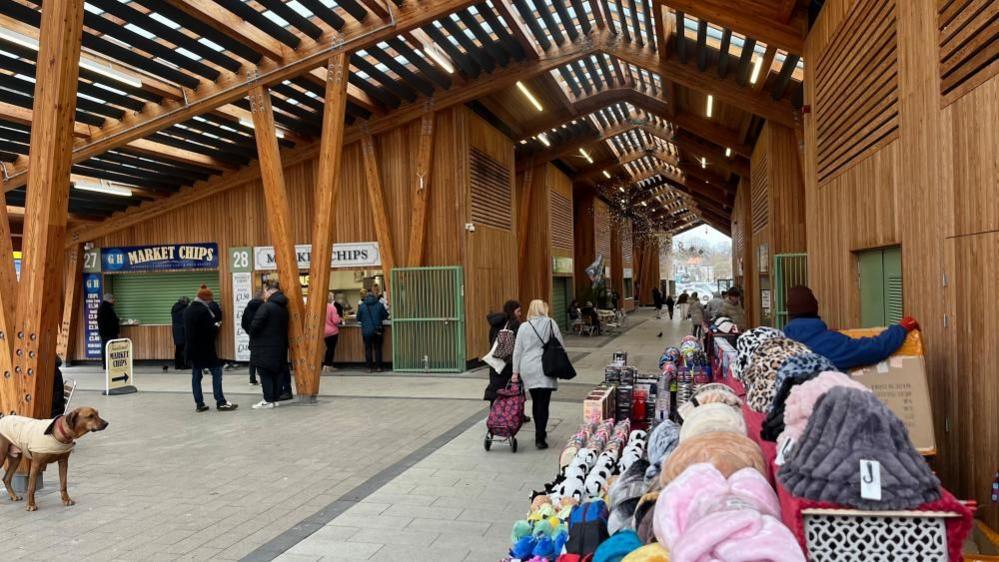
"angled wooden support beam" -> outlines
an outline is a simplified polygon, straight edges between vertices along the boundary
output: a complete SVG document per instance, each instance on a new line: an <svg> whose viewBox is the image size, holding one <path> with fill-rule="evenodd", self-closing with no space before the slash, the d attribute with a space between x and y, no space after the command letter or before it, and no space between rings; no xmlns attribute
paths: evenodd
<svg viewBox="0 0 999 562"><path fill-rule="evenodd" d="M513 36L524 51L529 59L533 60L537 60L543 52L531 39L531 34L522 18L510 5L510 0L497 0L492 3L499 14L508 25Z"/></svg>
<svg viewBox="0 0 999 562"><path fill-rule="evenodd" d="M267 210L267 225L271 242L274 248L281 288L289 301L289 342L296 386L300 396L307 389L318 388L318 366L310 364L307 352L307 342L304 336L304 317L305 311L299 276L289 201L286 188L269 91L262 86L256 86L249 92L265 203ZM322 261L322 257L313 251L313 262Z"/></svg>
<svg viewBox="0 0 999 562"><path fill-rule="evenodd" d="M752 147L742 142L737 132L704 118L688 112L683 112L670 117L671 121L680 128L705 140L725 148L731 148L734 154L747 158L752 158Z"/></svg>
<svg viewBox="0 0 999 562"><path fill-rule="evenodd" d="M56 354L63 359L64 363L68 363L74 339L73 322L79 303L81 288L81 278L83 267L82 244L74 244L66 250L66 269L63 295L62 318L56 350Z"/></svg>
<svg viewBox="0 0 999 562"><path fill-rule="evenodd" d="M761 68L759 74L755 83L751 83L749 86L752 91L757 93L762 92L771 72L771 71L776 54L776 49L773 45L768 45L765 51L761 64ZM752 71L750 71L750 76L749 80L751 81L751 75Z"/></svg>
<svg viewBox="0 0 999 562"><path fill-rule="evenodd" d="M370 134L362 137L361 144L369 201L378 241L383 271L385 276L386 288L395 262L390 220L385 202L377 151L374 139Z"/></svg>
<svg viewBox="0 0 999 562"><path fill-rule="evenodd" d="M4 336L0 346L0 354L5 355L6 366L10 366L11 356L14 339L9 337L15 321L15 308L17 297L18 284L13 256L13 233L10 226L10 212L13 208L7 206L5 202L5 196L0 193L0 333ZM0 369L5 364L4 359L0 359ZM22 216L25 209L21 208Z"/></svg>
<svg viewBox="0 0 999 562"><path fill-rule="evenodd" d="M3 412L42 418L50 417L56 350L64 277L65 246L73 137L84 4L84 0L64 0L46 3L41 16L32 126L29 153L31 172L28 178L24 236L30 243L24 245L21 280L18 285L13 331L3 334L5 338L13 337L13 373L5 368L0 383Z"/></svg>
<svg viewBox="0 0 999 562"><path fill-rule="evenodd" d="M802 26L778 21L778 15L774 9L771 13L762 13L757 7L747 5L751 3L729 0L664 0L664 3L689 16L695 17L767 43L772 44L793 54L803 54L805 33Z"/></svg>
<svg viewBox="0 0 999 562"><path fill-rule="evenodd" d="M341 187L341 174L349 66L349 55L341 51L330 58L327 64L322 129L319 146L317 179L314 196L315 216L313 220L312 239L312 258L310 264L310 285L313 289L312 297L307 304L308 309L303 328L308 356L304 386L299 382L298 395L316 396L319 388L318 371L322 354L327 302L325 289L329 286L331 257L335 231L334 220L338 197Z"/></svg>
<svg viewBox="0 0 999 562"><path fill-rule="evenodd" d="M425 253L425 243L427 228L427 214L433 167L433 153L435 133L435 115L434 111L429 111L421 117L420 133L417 156L416 178L411 217L409 243L409 252L407 263L409 267L418 267L422 266Z"/></svg>

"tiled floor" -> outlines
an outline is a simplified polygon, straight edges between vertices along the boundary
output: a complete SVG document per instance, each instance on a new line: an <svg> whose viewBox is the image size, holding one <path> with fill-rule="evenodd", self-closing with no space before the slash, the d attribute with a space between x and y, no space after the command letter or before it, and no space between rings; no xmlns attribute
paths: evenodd
<svg viewBox="0 0 999 562"><path fill-rule="evenodd" d="M534 450L531 424L522 430L517 454L498 443L488 454L482 447L485 411L481 396L485 375L482 370L455 377L385 376L341 376L325 378L318 406L286 406L270 411L250 410L259 390L246 384L243 371L226 374L226 393L242 407L237 412L194 414L187 375L162 375L153 370L138 379L140 394L112 397L99 395L100 377L92 368L70 368L66 374L81 383L74 404L96 406L112 424L106 432L83 438L70 462L70 492L78 505L62 508L54 491L58 472L50 469L38 512L29 513L0 494L0 542L4 560L138 560L275 558L291 560L498 560L508 547L510 524L524 515L530 490L553 476L558 447L577 426L581 413L579 399L589 385L599 380L612 350L625 349L638 366L653 367L665 342L677 340L678 326L652 320L646 311L631 318L637 327L618 338L567 342L571 353L590 353L577 361L579 377L556 395L549 428L552 450Z"/></svg>

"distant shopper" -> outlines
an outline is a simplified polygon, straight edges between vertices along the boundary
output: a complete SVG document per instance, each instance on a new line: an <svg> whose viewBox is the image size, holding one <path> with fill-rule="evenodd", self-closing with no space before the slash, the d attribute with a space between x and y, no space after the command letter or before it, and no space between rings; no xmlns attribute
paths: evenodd
<svg viewBox="0 0 999 562"><path fill-rule="evenodd" d="M385 309L387 313L391 314L390 309L389 302L386 295L378 284L374 284L372 287L372 291Z"/></svg>
<svg viewBox="0 0 999 562"><path fill-rule="evenodd" d="M662 314L662 310L664 303L663 297L660 288L656 287L652 289L652 297L653 303L656 313L656 318L661 320Z"/></svg>
<svg viewBox="0 0 999 562"><path fill-rule="evenodd" d="M502 312L492 313L485 317L490 327L489 334L489 342L490 350L501 330L509 329L516 335L521 324L521 304L516 300L508 300L503 306ZM484 399L490 401L490 406L497 397L497 391L505 388L510 381L513 371L512 358L508 358L505 367L499 372L490 367L489 372L489 382L485 390Z"/></svg>
<svg viewBox="0 0 999 562"><path fill-rule="evenodd" d="M721 309L724 304L727 291L723 291L719 294L718 292L714 292L711 298L704 308L705 310L705 319L709 322L713 321L716 318L721 315Z"/></svg>
<svg viewBox="0 0 999 562"><path fill-rule="evenodd" d="M678 311L681 321L688 319L689 296L687 292L688 291L684 291L677 297L676 304L678 307Z"/></svg>
<svg viewBox="0 0 999 562"><path fill-rule="evenodd" d="M725 300L720 309L719 316L728 317L737 327L741 331L746 331L749 327L747 323L745 312L741 304L741 292L737 287L732 287L725 294Z"/></svg>
<svg viewBox="0 0 999 562"><path fill-rule="evenodd" d="M918 322L911 317L906 317L898 324L890 326L878 336L862 338L852 338L842 333L830 330L818 315L818 303L810 288L803 286L797 286L789 289L786 306L790 320L784 328L784 332L787 337L806 345L814 352L827 358L842 371L878 363L886 359L901 347L910 331L921 329Z"/></svg>
<svg viewBox="0 0 999 562"><path fill-rule="evenodd" d="M99 339L101 340L101 352L102 368L106 370L106 347L108 341L119 338L120 332L120 320L114 308L116 300L113 294L105 293L98 309L97 318Z"/></svg>
<svg viewBox="0 0 999 562"><path fill-rule="evenodd" d="M668 294L664 302L670 319L672 321L674 314L675 301L672 294Z"/></svg>
<svg viewBox="0 0 999 562"><path fill-rule="evenodd" d="M53 384L51 413L50 418L54 418L64 413L66 409L65 384L61 368L63 361L58 355L55 358L55 364Z"/></svg>
<svg viewBox="0 0 999 562"><path fill-rule="evenodd" d="M527 321L518 331L514 349L512 365L512 380L516 382L521 379L531 395L532 403L532 411L535 427L535 444L538 449L547 449L547 427L551 394L557 390L557 380L545 375L542 364L542 356L545 343L554 338L564 345L562 335L557 325L548 315L548 306L544 301L535 299L531 303L528 310Z"/></svg>
<svg viewBox="0 0 999 562"><path fill-rule="evenodd" d="M379 300L378 296L373 293L368 293L358 308L357 317L362 327L362 334L365 350L365 363L369 373L373 371L382 372L382 346L384 331L383 323L388 317L387 309Z"/></svg>
<svg viewBox="0 0 999 562"><path fill-rule="evenodd" d="M689 312L692 328L692 334L697 337L699 337L701 333L704 320L704 309L697 292L692 292L689 298Z"/></svg>
<svg viewBox="0 0 999 562"><path fill-rule="evenodd" d="M183 314L190 302L189 296L181 296L171 309L172 329L172 333L175 346L175 369L179 371L187 369L187 365L185 355L185 350L186 340L185 335Z"/></svg>
<svg viewBox="0 0 999 562"><path fill-rule="evenodd" d="M257 311L251 323L249 332L253 340L251 360L257 369L263 389L263 400L252 407L255 409L268 409L276 407L281 396L287 362L289 338L288 333L289 322L288 299L281 291L277 282L269 281L264 290L264 302Z"/></svg>
<svg viewBox="0 0 999 562"><path fill-rule="evenodd" d="M184 312L184 326L186 342L185 349L188 363L192 366L192 389L197 413L210 409L205 405L201 385L204 368L211 372L213 393L218 412L235 410L239 405L227 401L224 395L222 385L222 366L217 354L215 343L221 324L221 318L217 318L212 311L213 293L206 285L201 285L196 297Z"/></svg>
<svg viewBox="0 0 999 562"><path fill-rule="evenodd" d="M338 338L342 318L335 302L334 295L331 291L328 297L328 303L326 312L324 333L325 353L323 363L323 372L335 371L334 365L334 359Z"/></svg>
<svg viewBox="0 0 999 562"><path fill-rule="evenodd" d="M243 311L240 324L242 329L249 337L250 358L249 371L249 384L254 386L258 385L257 374L257 370L253 360L255 339L250 333L252 322L257 312L264 303L264 292L262 288L256 292L254 296L247 304Z"/></svg>

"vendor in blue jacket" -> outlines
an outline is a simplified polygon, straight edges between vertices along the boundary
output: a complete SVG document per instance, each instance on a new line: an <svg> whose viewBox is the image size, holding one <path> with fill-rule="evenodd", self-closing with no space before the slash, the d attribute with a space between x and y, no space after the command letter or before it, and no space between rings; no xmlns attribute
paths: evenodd
<svg viewBox="0 0 999 562"><path fill-rule="evenodd" d="M918 322L910 317L905 317L899 324L890 326L880 334L874 337L852 338L842 333L830 330L818 315L818 303L810 288L803 286L796 286L789 290L786 304L788 315L790 320L784 328L784 333L788 338L803 343L814 352L827 358L842 371L877 363L886 359L902 346L909 332L920 329Z"/></svg>

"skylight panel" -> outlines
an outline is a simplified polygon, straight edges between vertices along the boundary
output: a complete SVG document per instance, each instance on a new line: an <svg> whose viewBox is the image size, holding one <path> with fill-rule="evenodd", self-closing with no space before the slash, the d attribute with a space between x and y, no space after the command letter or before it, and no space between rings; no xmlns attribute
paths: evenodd
<svg viewBox="0 0 999 562"><path fill-rule="evenodd" d="M206 38L202 38L198 39L199 43L208 47L212 49L217 52L222 52L226 49L220 45Z"/></svg>
<svg viewBox="0 0 999 562"><path fill-rule="evenodd" d="M288 2L287 1L286 5L300 15L306 18L311 18L314 14L300 3L298 0L292 0Z"/></svg>
<svg viewBox="0 0 999 562"><path fill-rule="evenodd" d="M125 24L125 28L141 36L146 39L150 39L151 40L156 38L156 35L132 23Z"/></svg>
<svg viewBox="0 0 999 562"><path fill-rule="evenodd" d="M165 17L160 14L156 12L150 12L148 15L153 19L158 22L172 29L178 29L182 26L170 19Z"/></svg>
<svg viewBox="0 0 999 562"><path fill-rule="evenodd" d="M98 15L100 15L104 13L104 11L94 6L89 3L85 3L84 5L84 9L88 12Z"/></svg>
<svg viewBox="0 0 999 562"><path fill-rule="evenodd" d="M124 95L128 95L127 92L117 89L107 85L100 82L95 82L91 85L103 89L116 94L126 96Z"/></svg>
<svg viewBox="0 0 999 562"><path fill-rule="evenodd" d="M263 15L274 23L282 27L287 27L291 24L285 20L271 10L267 10L262 13Z"/></svg>
<svg viewBox="0 0 999 562"><path fill-rule="evenodd" d="M203 58L197 54L182 47L178 47L173 50L195 61L199 61Z"/></svg>

